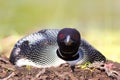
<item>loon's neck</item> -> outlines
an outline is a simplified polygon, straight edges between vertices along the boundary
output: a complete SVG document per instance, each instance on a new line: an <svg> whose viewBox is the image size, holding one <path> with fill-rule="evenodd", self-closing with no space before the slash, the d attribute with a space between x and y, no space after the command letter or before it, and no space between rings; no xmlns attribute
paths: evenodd
<svg viewBox="0 0 120 80"><path fill-rule="evenodd" d="M57 56L62 59L68 61L70 61L75 60L79 58L79 54L78 51L70 52L59 51L61 50L59 49L57 49Z"/></svg>

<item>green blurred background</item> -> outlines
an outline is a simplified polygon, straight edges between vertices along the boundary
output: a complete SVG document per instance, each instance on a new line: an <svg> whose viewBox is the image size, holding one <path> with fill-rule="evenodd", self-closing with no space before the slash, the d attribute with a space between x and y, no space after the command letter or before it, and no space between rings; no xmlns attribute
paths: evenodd
<svg viewBox="0 0 120 80"><path fill-rule="evenodd" d="M0 0L0 54L9 57L10 52L14 45L16 41L20 39L21 37L36 31L47 28L59 28L70 27L78 29L81 33L82 36L96 48L100 51L109 59L115 61L120 62L120 51L119 47L120 43L120 35L119 37L120 31L120 26L119 28L120 22L120 0Z"/></svg>

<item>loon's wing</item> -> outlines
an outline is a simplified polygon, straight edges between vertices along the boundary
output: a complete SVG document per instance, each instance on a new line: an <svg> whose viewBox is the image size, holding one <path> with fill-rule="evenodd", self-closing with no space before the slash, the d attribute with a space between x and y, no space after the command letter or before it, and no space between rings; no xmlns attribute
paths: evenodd
<svg viewBox="0 0 120 80"><path fill-rule="evenodd" d="M42 30L38 32L36 32L25 37L19 40L15 45L11 53L10 58L10 62L11 62L16 65L18 66L29 65L39 67L46 67L57 66L65 62L57 56L56 51L58 48L56 40L57 39L57 35L59 31L58 29L44 29L46 30Z"/></svg>
<svg viewBox="0 0 120 80"><path fill-rule="evenodd" d="M86 58L84 58L90 62L98 61L102 61L105 62L106 60L105 56L91 45L85 40L83 39L81 39L81 42L80 49L82 49L84 54L85 54Z"/></svg>

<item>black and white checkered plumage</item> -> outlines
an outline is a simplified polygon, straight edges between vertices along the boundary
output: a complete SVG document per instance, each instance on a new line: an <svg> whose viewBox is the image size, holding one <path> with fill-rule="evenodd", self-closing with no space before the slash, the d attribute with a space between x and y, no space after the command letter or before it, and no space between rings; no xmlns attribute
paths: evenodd
<svg viewBox="0 0 120 80"><path fill-rule="evenodd" d="M81 39L82 43L81 41L80 49L82 49L86 55L88 55L86 60L92 63L96 61L101 61L105 62L106 60L105 56L103 55L102 54L102 53L97 50L85 40L83 39Z"/></svg>
<svg viewBox="0 0 120 80"><path fill-rule="evenodd" d="M82 39L81 38L78 46L78 50L76 47L75 51L76 53L75 55L76 57L72 59L72 57L70 60L70 56L68 60L66 59L61 59L63 58L59 57L59 54L58 54L60 50L59 49L60 47L58 46L57 39L58 32L61 30L57 29L45 29L37 32L36 32L24 37L17 42L14 47L11 53L10 58L10 62L18 66L31 65L31 66L40 67L44 67L59 66L60 64L68 62L69 63L72 65L79 63L80 64L84 63L88 61L92 62L97 61L104 61L106 60L104 56L98 51L94 48L88 43L84 40Z"/></svg>
<svg viewBox="0 0 120 80"><path fill-rule="evenodd" d="M59 30L55 29L44 29L46 30L42 30L29 35L19 40L15 45L11 53L10 58L10 62L18 66L29 65L37 67L46 67L57 66L63 63L64 63L64 61L57 57L56 53L56 49L58 48L56 41L57 37L56 39Z"/></svg>

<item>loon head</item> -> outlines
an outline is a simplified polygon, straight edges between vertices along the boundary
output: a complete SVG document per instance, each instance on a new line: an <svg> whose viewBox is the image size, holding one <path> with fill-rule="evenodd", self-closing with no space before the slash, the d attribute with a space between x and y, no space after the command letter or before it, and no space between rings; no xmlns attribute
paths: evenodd
<svg viewBox="0 0 120 80"><path fill-rule="evenodd" d="M72 28L63 28L65 29L61 29L58 34L57 37L57 41L59 48L60 52L66 54L75 54L78 50L81 42L81 38L80 34L76 29Z"/></svg>

